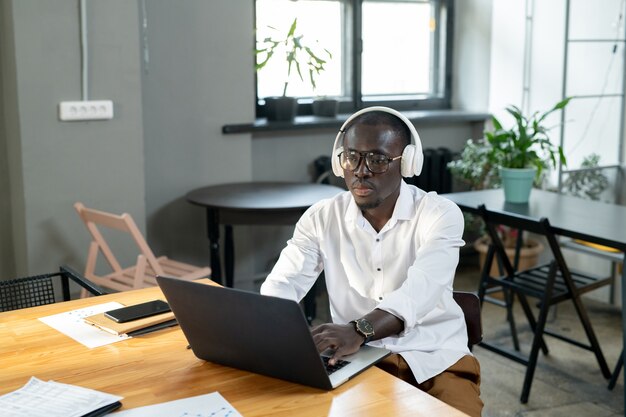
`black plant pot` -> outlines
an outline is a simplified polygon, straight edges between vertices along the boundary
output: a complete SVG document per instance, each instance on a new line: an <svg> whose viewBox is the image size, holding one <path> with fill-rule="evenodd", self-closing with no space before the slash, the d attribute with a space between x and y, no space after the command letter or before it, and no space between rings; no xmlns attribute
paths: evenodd
<svg viewBox="0 0 626 417"><path fill-rule="evenodd" d="M335 99L317 99L313 101L312 106L313 113L315 116L328 117L336 117L338 112L339 101Z"/></svg>
<svg viewBox="0 0 626 417"><path fill-rule="evenodd" d="M279 96L281 97L265 97L265 114L269 122L270 121L294 121L297 111L297 99L293 97Z"/></svg>

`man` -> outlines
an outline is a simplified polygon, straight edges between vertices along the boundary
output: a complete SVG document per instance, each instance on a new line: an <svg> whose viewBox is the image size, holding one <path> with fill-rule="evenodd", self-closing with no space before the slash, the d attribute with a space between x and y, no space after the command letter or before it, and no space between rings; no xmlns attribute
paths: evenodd
<svg viewBox="0 0 626 417"><path fill-rule="evenodd" d="M261 288L263 294L301 300L324 269L333 323L316 326L311 330L319 352L329 349L336 350L331 362L357 351L363 343L387 348L395 353L377 365L469 415L479 416L483 405L479 395L480 371L478 362L467 349L467 333L463 313L452 297L452 285L462 240L463 218L459 208L447 199L406 184L401 177L419 174L423 158L417 132L407 119L395 110L383 107L374 107L359 111L347 120L336 139L333 151L333 171L344 178L349 191L310 207L298 222L293 236Z"/></svg>

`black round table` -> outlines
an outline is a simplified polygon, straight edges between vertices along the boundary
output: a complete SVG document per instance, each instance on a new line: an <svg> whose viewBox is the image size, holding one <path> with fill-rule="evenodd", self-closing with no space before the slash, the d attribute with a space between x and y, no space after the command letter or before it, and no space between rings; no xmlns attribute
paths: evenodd
<svg viewBox="0 0 626 417"><path fill-rule="evenodd" d="M210 260L212 271L212 278L218 282L222 279L220 258L219 229L220 224L225 226L224 256L225 268L225 286L233 287L234 263L234 247L232 225L290 225L295 224L305 210L315 203L323 199L332 197L345 190L335 186L315 183L273 182L245 182L214 185L200 188L191 191L185 196L189 202L206 208L208 236L210 247Z"/></svg>

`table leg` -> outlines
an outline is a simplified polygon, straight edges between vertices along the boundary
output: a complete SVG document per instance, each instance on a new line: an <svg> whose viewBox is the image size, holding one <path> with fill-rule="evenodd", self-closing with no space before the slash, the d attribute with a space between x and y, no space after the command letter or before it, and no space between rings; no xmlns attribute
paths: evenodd
<svg viewBox="0 0 626 417"><path fill-rule="evenodd" d="M221 267L220 256L219 233L219 213L217 209L207 208L207 227L210 251L211 277L214 281L221 283Z"/></svg>
<svg viewBox="0 0 626 417"><path fill-rule="evenodd" d="M224 255L225 267L225 286L232 288L234 284L234 248L233 229L232 225L225 225L225 251Z"/></svg>

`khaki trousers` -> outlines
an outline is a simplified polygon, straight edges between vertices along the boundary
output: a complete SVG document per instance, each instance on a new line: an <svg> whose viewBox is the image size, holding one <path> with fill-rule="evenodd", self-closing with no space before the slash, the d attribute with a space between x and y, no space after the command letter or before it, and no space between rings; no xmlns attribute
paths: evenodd
<svg viewBox="0 0 626 417"><path fill-rule="evenodd" d="M484 402L480 398L480 365L474 356L466 355L453 365L441 373L418 385L406 361L399 354L392 354L377 364L379 368L403 380L459 410L473 417L480 417Z"/></svg>

